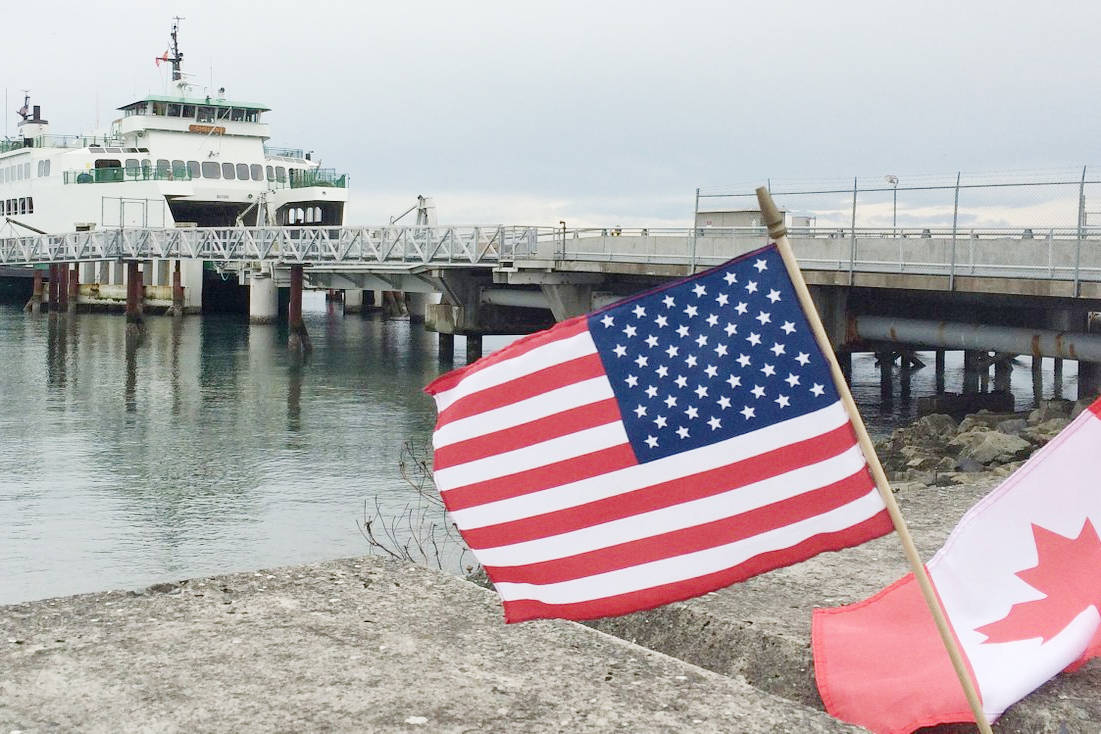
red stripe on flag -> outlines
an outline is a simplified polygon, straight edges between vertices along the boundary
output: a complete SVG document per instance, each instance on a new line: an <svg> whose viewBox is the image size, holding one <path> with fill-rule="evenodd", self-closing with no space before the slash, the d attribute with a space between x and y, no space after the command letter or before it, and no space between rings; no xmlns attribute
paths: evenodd
<svg viewBox="0 0 1101 734"><path fill-rule="evenodd" d="M501 453L518 449L575 432L622 420L616 399L610 398L538 419L439 448L435 450L433 466L438 470Z"/></svg>
<svg viewBox="0 0 1101 734"><path fill-rule="evenodd" d="M503 603L506 622L511 623L543 618L591 619L640 611L701 595L747 579L760 573L799 562L822 552L837 550L862 543L890 532L893 528L888 513L884 510L869 519L840 531L817 535L789 548L762 554L728 569L686 580L629 593L582 602L567 604L549 604L533 600L507 601Z"/></svg>
<svg viewBox="0 0 1101 734"><path fill-rule="evenodd" d="M600 574L699 551L747 539L775 529L816 517L856 500L876 487L866 467L858 472L839 481L812 491L733 516L584 553L537 563L502 567L486 567L487 574L493 582L552 584Z"/></svg>
<svg viewBox="0 0 1101 734"><path fill-rule="evenodd" d="M624 443L601 450L520 472L447 490L441 492L447 509L452 512L483 504L539 491L595 476L636 464L636 458L630 444Z"/></svg>
<svg viewBox="0 0 1101 734"><path fill-rule="evenodd" d="M555 325L549 330L532 334L517 340L504 348L463 367L451 371L437 378L425 388L425 392L432 396L451 389L468 376L500 362L517 357L545 344L571 337L588 329L587 316L581 316Z"/></svg>
<svg viewBox="0 0 1101 734"><path fill-rule="evenodd" d="M1101 397L1090 405L1088 409L1100 418L1101 418Z"/></svg>
<svg viewBox="0 0 1101 734"><path fill-rule="evenodd" d="M706 471L573 507L496 525L464 530L463 536L469 547L475 549L495 547L563 533L721 493L833 457L855 445L856 439L851 424L847 423L827 433L737 462Z"/></svg>
<svg viewBox="0 0 1101 734"><path fill-rule="evenodd" d="M549 391L604 374L602 362L598 354L593 353L542 369L460 398L438 415L437 429L453 421L505 406Z"/></svg>

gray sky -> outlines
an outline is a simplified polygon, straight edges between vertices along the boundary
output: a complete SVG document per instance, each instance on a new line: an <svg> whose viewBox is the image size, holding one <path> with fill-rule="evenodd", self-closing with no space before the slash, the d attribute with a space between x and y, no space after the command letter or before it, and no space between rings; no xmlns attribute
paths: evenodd
<svg viewBox="0 0 1101 734"><path fill-rule="evenodd" d="M166 76L152 61L165 50L172 15L180 15L184 67L200 86L226 86L228 97L267 103L274 145L315 149L325 165L351 173L354 196L349 223L383 222L423 193L435 197L441 223L507 223L648 226L689 222L695 187L749 186L771 179L839 179L843 177L1063 168L1101 161L1101 66L1096 48L1101 2L1031 2L647 2L325 2L78 2L16 3L5 9L4 43L0 45L0 81L8 90L7 126L14 133L21 88L28 87L56 133L90 130L110 122L117 107L149 91L163 92Z"/></svg>

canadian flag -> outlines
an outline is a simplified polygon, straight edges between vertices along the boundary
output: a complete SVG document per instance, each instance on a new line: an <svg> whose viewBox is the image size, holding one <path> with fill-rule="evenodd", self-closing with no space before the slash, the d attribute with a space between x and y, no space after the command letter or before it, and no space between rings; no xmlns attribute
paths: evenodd
<svg viewBox="0 0 1101 734"><path fill-rule="evenodd" d="M927 567L982 700L984 712L991 720L1065 668L1072 670L1101 653L1101 416L1101 400L1097 400L1007 480L968 511ZM812 638L817 683L827 710L836 717L884 733L904 732L939 723L973 721L973 716L912 573L869 599L844 607L814 610Z"/></svg>
<svg viewBox="0 0 1101 734"><path fill-rule="evenodd" d="M167 62L169 59L169 55L170 51L166 50L163 55L159 57L155 57L155 66L158 67L160 66L162 62Z"/></svg>

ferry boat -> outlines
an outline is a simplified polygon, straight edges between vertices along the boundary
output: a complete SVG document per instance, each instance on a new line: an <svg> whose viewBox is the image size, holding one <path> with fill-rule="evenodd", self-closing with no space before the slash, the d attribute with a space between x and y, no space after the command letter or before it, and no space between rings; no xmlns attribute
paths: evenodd
<svg viewBox="0 0 1101 734"><path fill-rule="evenodd" d="M224 88L213 94L196 94L183 73L177 21L172 27L169 49L155 61L171 64L171 94L151 94L118 108L121 113L105 135L61 135L52 133L39 105L31 105L29 94L25 96L16 138L0 140L0 237L24 236L30 233L61 233L107 227L205 227L299 225L341 226L348 190L348 176L320 166L310 151L269 146L268 106L225 97ZM80 282L110 285L115 279L104 263L99 271L90 265ZM167 263L156 263L143 278L146 285L167 285ZM201 278L201 264L183 262L184 281ZM191 293L188 310L195 310L202 297Z"/></svg>

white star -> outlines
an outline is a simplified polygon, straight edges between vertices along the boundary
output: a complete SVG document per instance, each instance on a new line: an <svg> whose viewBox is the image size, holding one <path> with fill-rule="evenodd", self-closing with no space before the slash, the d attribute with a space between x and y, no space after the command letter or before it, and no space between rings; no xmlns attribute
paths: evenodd
<svg viewBox="0 0 1101 734"><path fill-rule="evenodd" d="M785 353L785 347L783 344L776 342L769 350L773 352L775 356L779 356Z"/></svg>
<svg viewBox="0 0 1101 734"><path fill-rule="evenodd" d="M716 344L715 351L718 357L727 356L727 348L725 344Z"/></svg>
<svg viewBox="0 0 1101 734"><path fill-rule="evenodd" d="M614 322L613 318L610 314L606 314L601 320L601 322L606 328L612 326Z"/></svg>
<svg viewBox="0 0 1101 734"><path fill-rule="evenodd" d="M740 412L746 420L755 417L755 409L749 406L745 406Z"/></svg>
<svg viewBox="0 0 1101 734"><path fill-rule="evenodd" d="M766 324L771 322L771 318L769 313L761 311L756 318L762 325Z"/></svg>
<svg viewBox="0 0 1101 734"><path fill-rule="evenodd" d="M626 347L621 345L617 345L613 350L617 357L621 357L625 356L626 352Z"/></svg>
<svg viewBox="0 0 1101 734"><path fill-rule="evenodd" d="M683 375L679 375L674 381L677 386L682 389L687 385L687 379Z"/></svg>
<svg viewBox="0 0 1101 734"><path fill-rule="evenodd" d="M706 288L702 284L698 283L693 287L693 291L698 298L706 294Z"/></svg>
<svg viewBox="0 0 1101 734"><path fill-rule="evenodd" d="M781 327L785 332L785 333L790 335L792 333L796 330L795 324L789 321L785 321Z"/></svg>
<svg viewBox="0 0 1101 734"><path fill-rule="evenodd" d="M749 293L753 293L757 292L757 283L754 281L749 281L746 285L746 291Z"/></svg>
<svg viewBox="0 0 1101 734"><path fill-rule="evenodd" d="M633 375L628 375L625 380L626 384L630 387L636 387L638 384L638 378Z"/></svg>
<svg viewBox="0 0 1101 734"><path fill-rule="evenodd" d="M665 351L670 358L676 357L679 353L679 348L671 345Z"/></svg>
<svg viewBox="0 0 1101 734"><path fill-rule="evenodd" d="M687 428L682 426L677 428L677 432L678 436L682 439L689 437L689 432Z"/></svg>
<svg viewBox="0 0 1101 734"><path fill-rule="evenodd" d="M762 272L767 269L767 264L765 260L759 259L754 263L754 267L759 271L757 272Z"/></svg>
<svg viewBox="0 0 1101 734"><path fill-rule="evenodd" d="M781 395L773 402L776 402L780 408L789 407L790 402L788 396Z"/></svg>
<svg viewBox="0 0 1101 734"><path fill-rule="evenodd" d="M629 338L635 336L637 332L637 328L632 325L627 325L623 331L625 335Z"/></svg>
<svg viewBox="0 0 1101 734"><path fill-rule="evenodd" d="M721 396L717 402L721 409L724 410L730 407L731 403L730 399L725 396Z"/></svg>
<svg viewBox="0 0 1101 734"><path fill-rule="evenodd" d="M725 382L729 383L732 389L739 387L741 385L741 381L740 377L732 374L728 378Z"/></svg>
<svg viewBox="0 0 1101 734"><path fill-rule="evenodd" d="M741 315L745 315L747 311L748 305L744 302L739 302L735 307L736 312Z"/></svg>
<svg viewBox="0 0 1101 734"><path fill-rule="evenodd" d="M762 373L766 376L775 376L775 368L770 364L766 364L761 369Z"/></svg>
<svg viewBox="0 0 1101 734"><path fill-rule="evenodd" d="M647 410L646 407L640 404L636 408L634 411L639 418L643 417L646 413Z"/></svg>
<svg viewBox="0 0 1101 734"><path fill-rule="evenodd" d="M710 314L706 320L707 324L712 327L716 326L718 322L718 317L714 314Z"/></svg>
<svg viewBox="0 0 1101 734"><path fill-rule="evenodd" d="M658 442L657 438L649 434L645 440L647 444L650 448L655 448L658 446Z"/></svg>
<svg viewBox="0 0 1101 734"><path fill-rule="evenodd" d="M806 364L810 361L809 354L800 352L796 358L796 359L802 366L806 366Z"/></svg>
<svg viewBox="0 0 1101 734"><path fill-rule="evenodd" d="M664 304L666 308L670 308L674 306L675 302L672 296L667 295L663 300L663 304Z"/></svg>
<svg viewBox="0 0 1101 734"><path fill-rule="evenodd" d="M678 335L682 338L686 337L689 333L689 328L685 325L681 325L676 330Z"/></svg>
<svg viewBox="0 0 1101 734"><path fill-rule="evenodd" d="M667 407L671 408L676 406L677 402L676 398L670 394L664 401Z"/></svg>
<svg viewBox="0 0 1101 734"><path fill-rule="evenodd" d="M713 378L717 376L717 368L713 365L708 365L704 370L708 377Z"/></svg>
<svg viewBox="0 0 1101 734"><path fill-rule="evenodd" d="M650 348L656 347L658 344L658 340L656 336L650 335L645 340L647 344Z"/></svg>
<svg viewBox="0 0 1101 734"><path fill-rule="evenodd" d="M655 318L655 324L659 327L664 327L668 325L668 321L666 317L662 315L660 315Z"/></svg>
<svg viewBox="0 0 1101 734"><path fill-rule="evenodd" d="M755 333L752 333L745 339L753 345L756 346L761 344L761 338L759 334Z"/></svg>
<svg viewBox="0 0 1101 734"><path fill-rule="evenodd" d="M788 377L784 380L790 385L788 386L793 387L800 384L800 377L792 373L789 373Z"/></svg>
<svg viewBox="0 0 1101 734"><path fill-rule="evenodd" d="M684 411L688 418L693 419L698 418L698 410L694 406L690 406Z"/></svg>
<svg viewBox="0 0 1101 734"><path fill-rule="evenodd" d="M708 421L709 425L713 431L721 427L721 420L715 417L711 417Z"/></svg>
<svg viewBox="0 0 1101 734"><path fill-rule="evenodd" d="M815 383L809 390L817 397L821 397L824 392L824 388L822 384Z"/></svg>
<svg viewBox="0 0 1101 734"><path fill-rule="evenodd" d="M654 420L654 424L655 422L657 428L662 428L666 427L667 423L667 419L663 416L659 415Z"/></svg>
<svg viewBox="0 0 1101 734"><path fill-rule="evenodd" d="M737 281L736 274L732 272L728 272L724 275L724 279L727 284L730 285Z"/></svg>
<svg viewBox="0 0 1101 734"><path fill-rule="evenodd" d="M636 318L640 318L646 314L645 308L640 305L636 305L636 307L632 310L636 317Z"/></svg>
<svg viewBox="0 0 1101 734"><path fill-rule="evenodd" d="M766 393L763 387L759 385L755 385L751 391L757 399L763 398Z"/></svg>
<svg viewBox="0 0 1101 734"><path fill-rule="evenodd" d="M656 397L657 392L657 388L651 385L645 391L646 395L650 398Z"/></svg>
<svg viewBox="0 0 1101 734"><path fill-rule="evenodd" d="M648 358L642 355L640 355L634 360L638 367L643 367L647 366L648 362Z"/></svg>
<svg viewBox="0 0 1101 734"><path fill-rule="evenodd" d="M744 368L749 366L751 362L750 358L746 355L740 353L737 359L738 363Z"/></svg>
<svg viewBox="0 0 1101 734"><path fill-rule="evenodd" d="M684 310L684 313L690 318L695 317L698 313L698 308L692 305L688 305Z"/></svg>
<svg viewBox="0 0 1101 734"><path fill-rule="evenodd" d="M716 299L718 305L723 306L728 305L729 298L727 294L723 293L718 295Z"/></svg>
<svg viewBox="0 0 1101 734"><path fill-rule="evenodd" d="M698 398L703 399L701 398L707 397L708 391L705 386L699 385L694 392L697 394Z"/></svg>
<svg viewBox="0 0 1101 734"><path fill-rule="evenodd" d="M668 368L664 365L662 365L657 368L656 372L657 376L662 377L662 378L666 377L668 373Z"/></svg>
<svg viewBox="0 0 1101 734"><path fill-rule="evenodd" d="M686 358L685 362L688 367L692 367L696 366L697 362L697 357L691 354Z"/></svg>
<svg viewBox="0 0 1101 734"><path fill-rule="evenodd" d="M727 336L730 336L736 333L737 329L736 325L732 323L728 322L724 330Z"/></svg>
<svg viewBox="0 0 1101 734"><path fill-rule="evenodd" d="M701 334L701 335L697 337L696 342L698 346L702 347L707 344L707 337Z"/></svg>
<svg viewBox="0 0 1101 734"><path fill-rule="evenodd" d="M767 298L771 301L769 302L775 303L781 300L781 296L779 291L773 289L767 294Z"/></svg>

